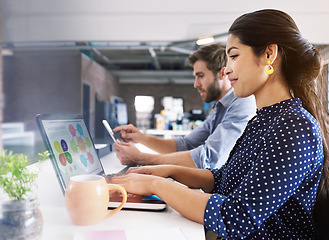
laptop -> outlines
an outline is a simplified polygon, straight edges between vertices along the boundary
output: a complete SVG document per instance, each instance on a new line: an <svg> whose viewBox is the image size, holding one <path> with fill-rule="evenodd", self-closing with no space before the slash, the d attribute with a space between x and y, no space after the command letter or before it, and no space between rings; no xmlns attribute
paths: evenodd
<svg viewBox="0 0 329 240"><path fill-rule="evenodd" d="M36 119L44 144L50 154L50 158L63 194L65 195L65 190L70 177L83 174L91 174L104 176L107 181L109 181L114 174L106 175L101 162L98 156L92 139L83 119L82 115L70 114L37 114ZM166 209L167 204L155 195L149 196L142 196L128 193L127 202L122 209L159 211ZM109 201L109 208L114 208L120 205L122 196L118 192L111 194ZM114 175L122 175L129 167L125 167L122 171Z"/></svg>

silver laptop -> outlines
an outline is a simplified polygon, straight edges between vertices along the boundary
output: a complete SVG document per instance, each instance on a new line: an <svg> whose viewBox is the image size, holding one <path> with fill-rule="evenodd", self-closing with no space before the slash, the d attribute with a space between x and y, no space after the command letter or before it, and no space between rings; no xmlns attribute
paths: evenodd
<svg viewBox="0 0 329 240"><path fill-rule="evenodd" d="M84 122L82 115L68 114L38 114L36 117L37 122L42 138L46 148L50 154L50 158L63 193L65 195L65 190L70 177L83 174L103 175L108 182L113 175L106 175L100 160L95 149L94 144L87 128ZM160 211L165 209L166 205L161 199L154 195L150 196L144 196L128 194L127 202L123 208L124 209L147 210ZM109 208L116 208L121 202L121 196L118 194L111 194L109 201ZM114 175L119 175L124 174L128 167L123 168L125 169Z"/></svg>

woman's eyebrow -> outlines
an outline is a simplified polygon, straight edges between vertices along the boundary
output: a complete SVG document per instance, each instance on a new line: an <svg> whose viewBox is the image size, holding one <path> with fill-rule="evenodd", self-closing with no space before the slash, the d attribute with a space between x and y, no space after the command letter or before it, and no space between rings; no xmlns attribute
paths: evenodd
<svg viewBox="0 0 329 240"><path fill-rule="evenodd" d="M232 49L237 49L239 48L232 46L234 47L230 47L227 51L227 54L229 54Z"/></svg>

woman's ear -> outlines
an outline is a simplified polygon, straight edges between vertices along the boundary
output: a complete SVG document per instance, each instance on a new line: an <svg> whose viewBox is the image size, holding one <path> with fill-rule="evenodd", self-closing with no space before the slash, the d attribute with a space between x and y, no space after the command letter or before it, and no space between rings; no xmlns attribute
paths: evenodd
<svg viewBox="0 0 329 240"><path fill-rule="evenodd" d="M276 44L271 44L269 45L268 45L265 52L266 56L266 63L267 65L269 60L270 61L272 65L277 58L278 54L278 45Z"/></svg>

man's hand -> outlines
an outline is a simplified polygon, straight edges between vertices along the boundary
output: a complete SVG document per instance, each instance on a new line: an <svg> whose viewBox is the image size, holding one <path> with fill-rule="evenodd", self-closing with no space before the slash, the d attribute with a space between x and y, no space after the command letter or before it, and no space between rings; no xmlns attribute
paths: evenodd
<svg viewBox="0 0 329 240"><path fill-rule="evenodd" d="M130 143L125 143L118 140L113 145L114 150L122 165L130 165L139 164L139 158L138 158L141 153L138 149L137 147Z"/></svg>
<svg viewBox="0 0 329 240"><path fill-rule="evenodd" d="M119 126L113 129L113 132L117 132L120 131L120 136L123 141L128 142L140 143L142 140L144 136L144 134L139 131L136 127L131 124L127 125L125 125Z"/></svg>

